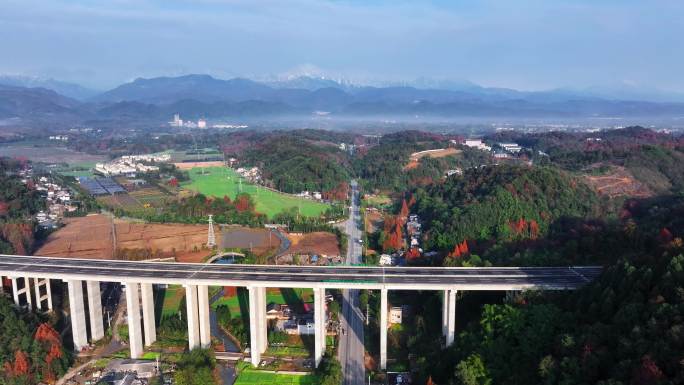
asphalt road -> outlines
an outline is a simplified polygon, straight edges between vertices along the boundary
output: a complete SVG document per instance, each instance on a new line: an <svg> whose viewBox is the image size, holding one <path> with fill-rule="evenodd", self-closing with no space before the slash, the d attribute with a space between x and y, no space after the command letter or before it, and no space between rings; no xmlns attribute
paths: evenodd
<svg viewBox="0 0 684 385"><path fill-rule="evenodd" d="M365 376L364 356L365 352L364 343L364 328L359 307L359 291L355 289L343 289L342 314L340 324L343 331L338 351L338 358L341 362L344 379L343 385L363 385ZM346 223L345 229L348 236L348 241L346 265L361 263L361 247L358 241L361 237L358 188L356 181L352 181L352 206L349 219Z"/></svg>

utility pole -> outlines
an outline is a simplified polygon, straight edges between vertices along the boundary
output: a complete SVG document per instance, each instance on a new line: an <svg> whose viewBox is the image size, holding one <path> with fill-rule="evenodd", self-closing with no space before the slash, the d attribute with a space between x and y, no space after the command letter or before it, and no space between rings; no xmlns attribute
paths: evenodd
<svg viewBox="0 0 684 385"><path fill-rule="evenodd" d="M209 214L209 223L208 234L207 247L212 249L215 245L216 247L216 242L214 230L213 225L213 215Z"/></svg>

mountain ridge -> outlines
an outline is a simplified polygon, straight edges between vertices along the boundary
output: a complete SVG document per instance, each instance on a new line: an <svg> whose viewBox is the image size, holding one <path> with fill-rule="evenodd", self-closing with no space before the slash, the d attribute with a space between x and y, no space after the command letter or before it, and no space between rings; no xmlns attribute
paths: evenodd
<svg viewBox="0 0 684 385"><path fill-rule="evenodd" d="M198 118L300 116L310 116L324 112L328 115L344 117L356 116L365 117L527 117L543 118L630 117L684 117L684 103L606 99L593 95L585 96L572 90L536 91L532 92L481 87L471 83L463 84L465 90L453 90L429 88L418 88L406 85L379 87L368 86L358 87L329 80L317 81L301 78L293 83L268 84L244 78L218 79L202 73L173 77L139 78L80 102L44 88L5 86L0 103L0 111L3 117L38 118L60 113L83 118L114 118L166 120L176 112L189 119ZM288 87L298 84L309 88L294 88Z"/></svg>

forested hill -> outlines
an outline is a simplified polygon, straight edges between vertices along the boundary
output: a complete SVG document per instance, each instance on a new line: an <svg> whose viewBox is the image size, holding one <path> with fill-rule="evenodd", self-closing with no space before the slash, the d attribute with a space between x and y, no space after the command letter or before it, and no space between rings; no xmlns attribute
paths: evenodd
<svg viewBox="0 0 684 385"><path fill-rule="evenodd" d="M561 218L585 218L597 216L599 207L599 198L580 180L554 168L501 165L469 169L461 177L451 176L442 184L435 184L415 192L416 203L412 211L419 214L427 231L426 249L450 250L463 241L472 242L506 241L520 239L533 239L544 236L552 224Z"/></svg>
<svg viewBox="0 0 684 385"><path fill-rule="evenodd" d="M655 194L661 194L681 191L684 186L684 137L658 132L636 126L621 129L592 133L577 133L555 132L529 134L511 131L498 133L490 138L493 141L513 141L532 149L535 155L540 151L546 153L548 157L538 157L540 162L550 162L561 168L571 171L590 171L594 176L609 175L611 170L610 166L624 167L639 183Z"/></svg>
<svg viewBox="0 0 684 385"><path fill-rule="evenodd" d="M284 135L268 135L259 143L244 152L242 158L244 163L258 166L262 169L267 180L271 182L274 188L289 193L298 193L302 191L315 191L328 192L338 189L342 185L346 185L350 178L346 165L348 162L346 154L333 145L317 145L298 137L282 134ZM346 196L346 187L345 193L340 195Z"/></svg>
<svg viewBox="0 0 684 385"><path fill-rule="evenodd" d="M676 385L684 383L684 254L684 221L684 197L668 197L655 199L627 202L621 220L596 231L594 237L606 246L599 251L607 262L604 274L596 281L573 294L528 293L512 303L503 305L484 305L480 318L460 332L451 349L435 352L433 346L425 345L426 364L421 368L422 378L430 376L437 384L514 384Z"/></svg>
<svg viewBox="0 0 684 385"><path fill-rule="evenodd" d="M383 136L377 145L367 148L361 149L353 161L353 167L356 174L361 178L363 184L371 189L394 192L407 190L412 186L430 184L441 179L447 170L458 168L467 168L491 163L491 156L484 152L466 147L458 149L459 154L438 158L424 157L413 167L407 167L412 153L433 149L447 148L453 146L450 142L451 137L439 134L417 131L402 131Z"/></svg>

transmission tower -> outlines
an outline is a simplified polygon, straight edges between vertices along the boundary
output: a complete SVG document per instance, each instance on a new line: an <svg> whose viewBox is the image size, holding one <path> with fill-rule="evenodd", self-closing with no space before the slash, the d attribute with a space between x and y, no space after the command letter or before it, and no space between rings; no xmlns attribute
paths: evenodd
<svg viewBox="0 0 684 385"><path fill-rule="evenodd" d="M212 248L216 246L216 242L214 229L213 226L213 215L209 215L209 223L208 234L207 247Z"/></svg>

